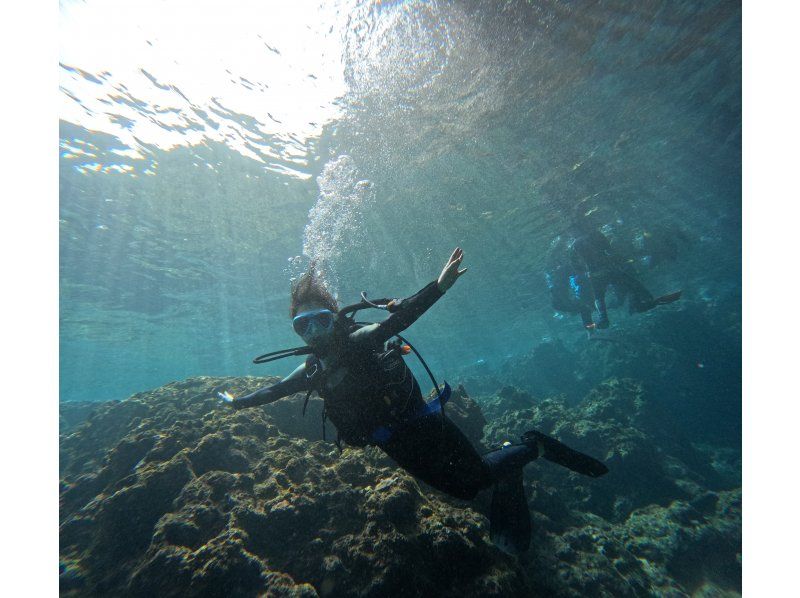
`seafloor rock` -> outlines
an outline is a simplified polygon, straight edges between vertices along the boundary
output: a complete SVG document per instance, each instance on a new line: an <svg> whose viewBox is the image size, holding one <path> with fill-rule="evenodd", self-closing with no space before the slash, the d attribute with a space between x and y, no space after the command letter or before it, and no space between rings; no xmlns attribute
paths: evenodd
<svg viewBox="0 0 800 598"><path fill-rule="evenodd" d="M480 450L484 448L482 444L482 439L486 422L481 408L475 400L471 399L463 385L459 385L452 393L450 401L446 404L445 411L448 418L452 420L474 445ZM436 392L432 392L431 396L428 400L434 398Z"/></svg>
<svg viewBox="0 0 800 598"><path fill-rule="evenodd" d="M688 435L737 448L741 440L741 369L734 366L741 362L741 296L717 289L711 293L715 300L691 300L692 292L672 306L663 306L645 313L627 315L621 310L611 310L612 328L599 332L589 340L579 332L580 324L574 318L560 326L560 333L571 342L552 339L534 343L525 354L515 355L496 365L483 364L481 372L486 380L499 376L507 384L515 385L539 398L562 395L574 405L592 388L610 378L630 378L642 382L648 389L649 401L680 412L682 430ZM497 385L488 392L468 385L473 395L496 394ZM471 373L467 367L462 380Z"/></svg>
<svg viewBox="0 0 800 598"><path fill-rule="evenodd" d="M218 404L214 393L227 389L237 396L275 380L267 378L201 378L173 383L123 401L99 404L85 422L61 437L60 579L62 595L199 596L488 596L679 595L740 590L740 493L723 490L710 461L735 465L735 458L705 446L701 452L685 447L647 403L641 387L630 381L610 381L594 390L578 408L569 408L563 398L538 401L511 391L493 400L494 421L487 425L478 403L458 387L445 411L475 443L495 444L533 426L609 461L612 473L599 480L586 480L542 460L525 469L535 533L530 553L518 561L490 544L484 500L468 503L450 498L414 480L376 448L338 450L332 442L321 442L320 401L312 398L305 419L301 415L303 395L295 395L268 406L235 412ZM505 413L500 408L506 399L534 406Z"/></svg>
<svg viewBox="0 0 800 598"><path fill-rule="evenodd" d="M86 420L98 405L98 402L86 401L67 401L59 403L59 433L64 434L70 432L81 423Z"/></svg>
<svg viewBox="0 0 800 598"><path fill-rule="evenodd" d="M741 489L709 494L693 501L675 501L665 507L652 505L634 512L624 522L613 524L599 517L585 515L582 522L565 530L560 534L537 534L535 565L543 571L540 589L547 594L565 596L684 596L688 595L732 596L741 594Z"/></svg>
<svg viewBox="0 0 800 598"><path fill-rule="evenodd" d="M93 416L71 435L62 438L61 530L62 594L117 595L335 596L420 594L453 595L517 595L524 592L524 578L513 560L488 542L486 520L480 513L452 505L440 495L421 490L415 479L396 467L377 449L338 451L333 444L292 437L279 430L271 406L240 411L222 408L212 396L222 385L241 394L266 380L199 378L139 394L126 401L99 406ZM468 411L478 409L462 392L449 411L466 422ZM302 396L285 400L301 407Z"/></svg>
<svg viewBox="0 0 800 598"><path fill-rule="evenodd" d="M523 410L532 408L537 402L531 394L514 386L503 386L492 396L480 398L480 404L481 408L489 420L493 420L500 417L510 411Z"/></svg>
<svg viewBox="0 0 800 598"><path fill-rule="evenodd" d="M689 498L707 489L731 488L737 483L712 467L707 458L683 437L676 421L647 400L642 386L631 380L609 380L598 386L576 407L570 408L564 398L545 399L529 409L502 412L495 402L492 411L501 414L486 427L484 441L489 446L497 446L506 440L515 441L525 431L535 429L553 436L573 447L603 460L610 468L610 474L596 480L583 477L541 459L533 466L526 468L527 479L536 486L531 488L532 505L546 514L555 509L552 519L559 521L565 504L581 512L589 511L614 521L621 521L635 509L651 504L667 504L672 500ZM557 501L546 499L551 494L559 496Z"/></svg>

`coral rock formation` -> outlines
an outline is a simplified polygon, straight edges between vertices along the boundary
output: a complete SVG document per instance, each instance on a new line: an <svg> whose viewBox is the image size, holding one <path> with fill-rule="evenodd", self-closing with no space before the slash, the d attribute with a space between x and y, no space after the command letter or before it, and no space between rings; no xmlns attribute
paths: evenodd
<svg viewBox="0 0 800 598"><path fill-rule="evenodd" d="M641 386L629 380L610 380L597 387L575 408L560 397L537 401L518 390L505 389L496 397L470 398L463 386L456 389L446 411L476 445L492 446L534 427L606 460L612 472L601 480L587 480L542 460L526 468L526 484L535 529L531 552L520 560L505 554L490 543L484 500L468 503L452 499L416 481L376 448L340 450L321 439L320 399L312 399L304 419L300 394L260 408L235 411L219 404L214 394L223 389L239 395L274 381L268 378L219 378L199 377L82 410L82 424L73 404L60 440L60 574L62 595L201 596L487 596L680 595L693 592L739 592L741 531L740 484L724 451L685 442L669 419L649 404Z"/></svg>

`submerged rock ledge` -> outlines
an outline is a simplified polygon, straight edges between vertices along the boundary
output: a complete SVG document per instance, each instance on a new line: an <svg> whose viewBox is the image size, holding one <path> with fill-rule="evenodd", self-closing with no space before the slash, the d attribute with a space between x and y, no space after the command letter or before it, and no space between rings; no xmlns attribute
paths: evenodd
<svg viewBox="0 0 800 598"><path fill-rule="evenodd" d="M235 412L218 404L214 394L221 389L239 395L275 381L271 378L195 378L173 383L117 402L61 405L60 574L62 595L201 596L535 596L739 594L741 583L741 494L736 457L713 447L695 446L681 438L678 424L649 405L642 387L631 380L608 380L595 389L575 408L558 397L537 402L517 391L473 399L460 387L447 412L474 442L490 446L534 427L606 460L612 472L601 480L587 480L541 460L525 468L534 528L532 547L525 559L512 558L490 544L485 496L471 504L455 500L416 481L377 449L339 449L322 439L320 399L312 399L304 419L300 394L268 406ZM336 437L329 424L328 439Z"/></svg>

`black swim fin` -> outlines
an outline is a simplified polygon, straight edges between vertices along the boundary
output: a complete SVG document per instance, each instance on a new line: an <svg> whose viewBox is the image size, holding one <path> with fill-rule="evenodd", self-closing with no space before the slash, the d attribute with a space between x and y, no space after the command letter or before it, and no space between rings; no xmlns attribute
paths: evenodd
<svg viewBox="0 0 800 598"><path fill-rule="evenodd" d="M499 480L495 485L492 497L490 516L490 537L493 543L506 552L513 555L520 555L528 550L531 537L531 523L530 514L524 490L522 468L518 468Z"/></svg>
<svg viewBox="0 0 800 598"><path fill-rule="evenodd" d="M681 290L675 292L655 298L652 302L656 305L665 305L676 301L680 298L682 294Z"/></svg>
<svg viewBox="0 0 800 598"><path fill-rule="evenodd" d="M522 435L522 441L529 445L534 442L539 450L539 456L578 473L592 477L599 477L606 474L609 470L601 461L573 449L558 440L535 430L531 430Z"/></svg>

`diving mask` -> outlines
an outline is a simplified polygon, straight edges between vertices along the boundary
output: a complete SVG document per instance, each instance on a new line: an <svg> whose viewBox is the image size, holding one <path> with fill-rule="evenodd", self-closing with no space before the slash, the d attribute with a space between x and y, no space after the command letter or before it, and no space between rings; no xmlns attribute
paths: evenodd
<svg viewBox="0 0 800 598"><path fill-rule="evenodd" d="M333 329L335 316L333 312L327 309L319 309L300 313L293 318L293 328L297 334L304 338L314 338L328 333Z"/></svg>

